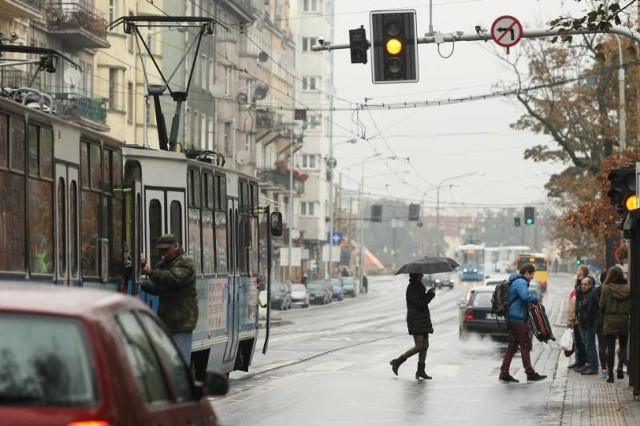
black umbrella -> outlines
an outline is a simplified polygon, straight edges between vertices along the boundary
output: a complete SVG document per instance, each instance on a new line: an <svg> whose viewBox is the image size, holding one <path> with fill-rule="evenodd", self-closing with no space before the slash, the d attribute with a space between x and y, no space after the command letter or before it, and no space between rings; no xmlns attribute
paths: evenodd
<svg viewBox="0 0 640 426"><path fill-rule="evenodd" d="M452 259L447 257L437 257L425 256L403 265L395 274L411 273L432 274L443 272L449 272L454 270L460 265Z"/></svg>

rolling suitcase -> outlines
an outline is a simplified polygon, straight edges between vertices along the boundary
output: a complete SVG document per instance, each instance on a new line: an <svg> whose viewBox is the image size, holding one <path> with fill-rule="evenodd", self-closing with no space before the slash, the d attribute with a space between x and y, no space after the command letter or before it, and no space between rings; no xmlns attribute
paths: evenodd
<svg viewBox="0 0 640 426"><path fill-rule="evenodd" d="M550 340L556 341L555 340L545 309L543 305L535 304L529 304L528 309L529 320L535 337L541 342L547 342Z"/></svg>

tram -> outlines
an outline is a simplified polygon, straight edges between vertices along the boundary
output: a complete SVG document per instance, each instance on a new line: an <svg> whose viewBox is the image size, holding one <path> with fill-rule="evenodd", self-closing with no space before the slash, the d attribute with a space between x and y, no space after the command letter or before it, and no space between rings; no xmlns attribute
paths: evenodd
<svg viewBox="0 0 640 426"><path fill-rule="evenodd" d="M484 280L485 268L485 249L484 245L476 244L464 244L455 248L454 254L455 260L461 265L458 267L459 275L459 279L462 281L480 281Z"/></svg>
<svg viewBox="0 0 640 426"><path fill-rule="evenodd" d="M157 239L166 232L174 233L196 264L199 316L193 339L192 365L197 377L208 368L226 372L249 369L258 339L258 279L266 275L266 258L261 256L270 241L268 220L264 215L269 209L259 205L258 181L253 177L224 169L214 152L173 152L128 145L48 113L35 110L5 97L0 97L0 282L36 282L65 286L92 287L124 292L141 298L157 310L158 298L138 291L142 279L138 255L144 252L153 265L161 257L154 247Z"/></svg>

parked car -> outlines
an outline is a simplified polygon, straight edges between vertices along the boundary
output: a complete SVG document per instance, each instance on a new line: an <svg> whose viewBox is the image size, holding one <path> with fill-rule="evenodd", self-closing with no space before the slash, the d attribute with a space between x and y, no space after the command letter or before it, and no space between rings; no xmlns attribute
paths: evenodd
<svg viewBox="0 0 640 426"><path fill-rule="evenodd" d="M328 280L314 280L307 283L307 290L309 294L311 304L312 303L323 304L327 304L332 302L332 295L331 282Z"/></svg>
<svg viewBox="0 0 640 426"><path fill-rule="evenodd" d="M332 292L332 299L340 301L344 300L344 296L342 284L341 280L337 278L332 278L331 280Z"/></svg>
<svg viewBox="0 0 640 426"><path fill-rule="evenodd" d="M358 286L357 283L354 278L349 276L350 277L341 277L340 280L342 284L343 294L345 296L357 297L358 290Z"/></svg>
<svg viewBox="0 0 640 426"><path fill-rule="evenodd" d="M302 284L291 284L290 292L291 298L291 305L299 305L305 308L309 307L310 301L310 296L308 292L306 287Z"/></svg>
<svg viewBox="0 0 640 426"><path fill-rule="evenodd" d="M216 373L207 373L204 385L195 381L166 328L143 302L136 298L114 292L95 289L22 284L0 286L0 351L5 367L0 375L0 418L3 424L17 426L48 424L66 425L85 424L131 426L154 424L181 425L196 423L202 425L220 425L207 395L223 395L229 390L226 376Z"/></svg>
<svg viewBox="0 0 640 426"><path fill-rule="evenodd" d="M422 281L425 286L430 287L440 288L447 287L453 290L454 284L454 277L451 273L443 272L444 273L428 274L424 275Z"/></svg>
<svg viewBox="0 0 640 426"><path fill-rule="evenodd" d="M271 285L271 307L275 309L286 310L291 308L291 297L289 285L286 285L280 282L272 282Z"/></svg>
<svg viewBox="0 0 640 426"><path fill-rule="evenodd" d="M491 314L491 300L494 290L494 286L482 286L476 288L468 294L468 301L462 300L458 302L459 310L459 339L466 339L471 335L476 335L480 337L489 337L495 340L507 341L508 332L504 317L496 317Z"/></svg>

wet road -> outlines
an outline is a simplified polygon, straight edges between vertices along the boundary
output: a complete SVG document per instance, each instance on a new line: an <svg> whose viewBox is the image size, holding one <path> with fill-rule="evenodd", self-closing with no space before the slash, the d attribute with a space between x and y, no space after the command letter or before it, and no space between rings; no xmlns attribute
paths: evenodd
<svg viewBox="0 0 640 426"><path fill-rule="evenodd" d="M388 362L410 347L412 340L406 332L404 294L407 276L371 278L369 295L308 309L297 308L286 312L273 311L274 325L267 354L256 353L250 373L231 373L231 390L227 396L215 399L213 404L224 425L348 425L477 424L558 424L563 389L554 389L552 379L557 367L559 345L534 342L532 360L537 371L551 377L544 382L527 384L519 355L513 360L511 373L523 383L508 386L497 381L504 345L487 340L458 341L458 300L463 298L471 283L458 284L452 289L440 289L430 306L435 330L427 357L427 372L434 380L418 381L414 379L417 355L401 366L399 377L393 375ZM544 302L552 324L563 326L570 275L552 276L550 288Z"/></svg>

